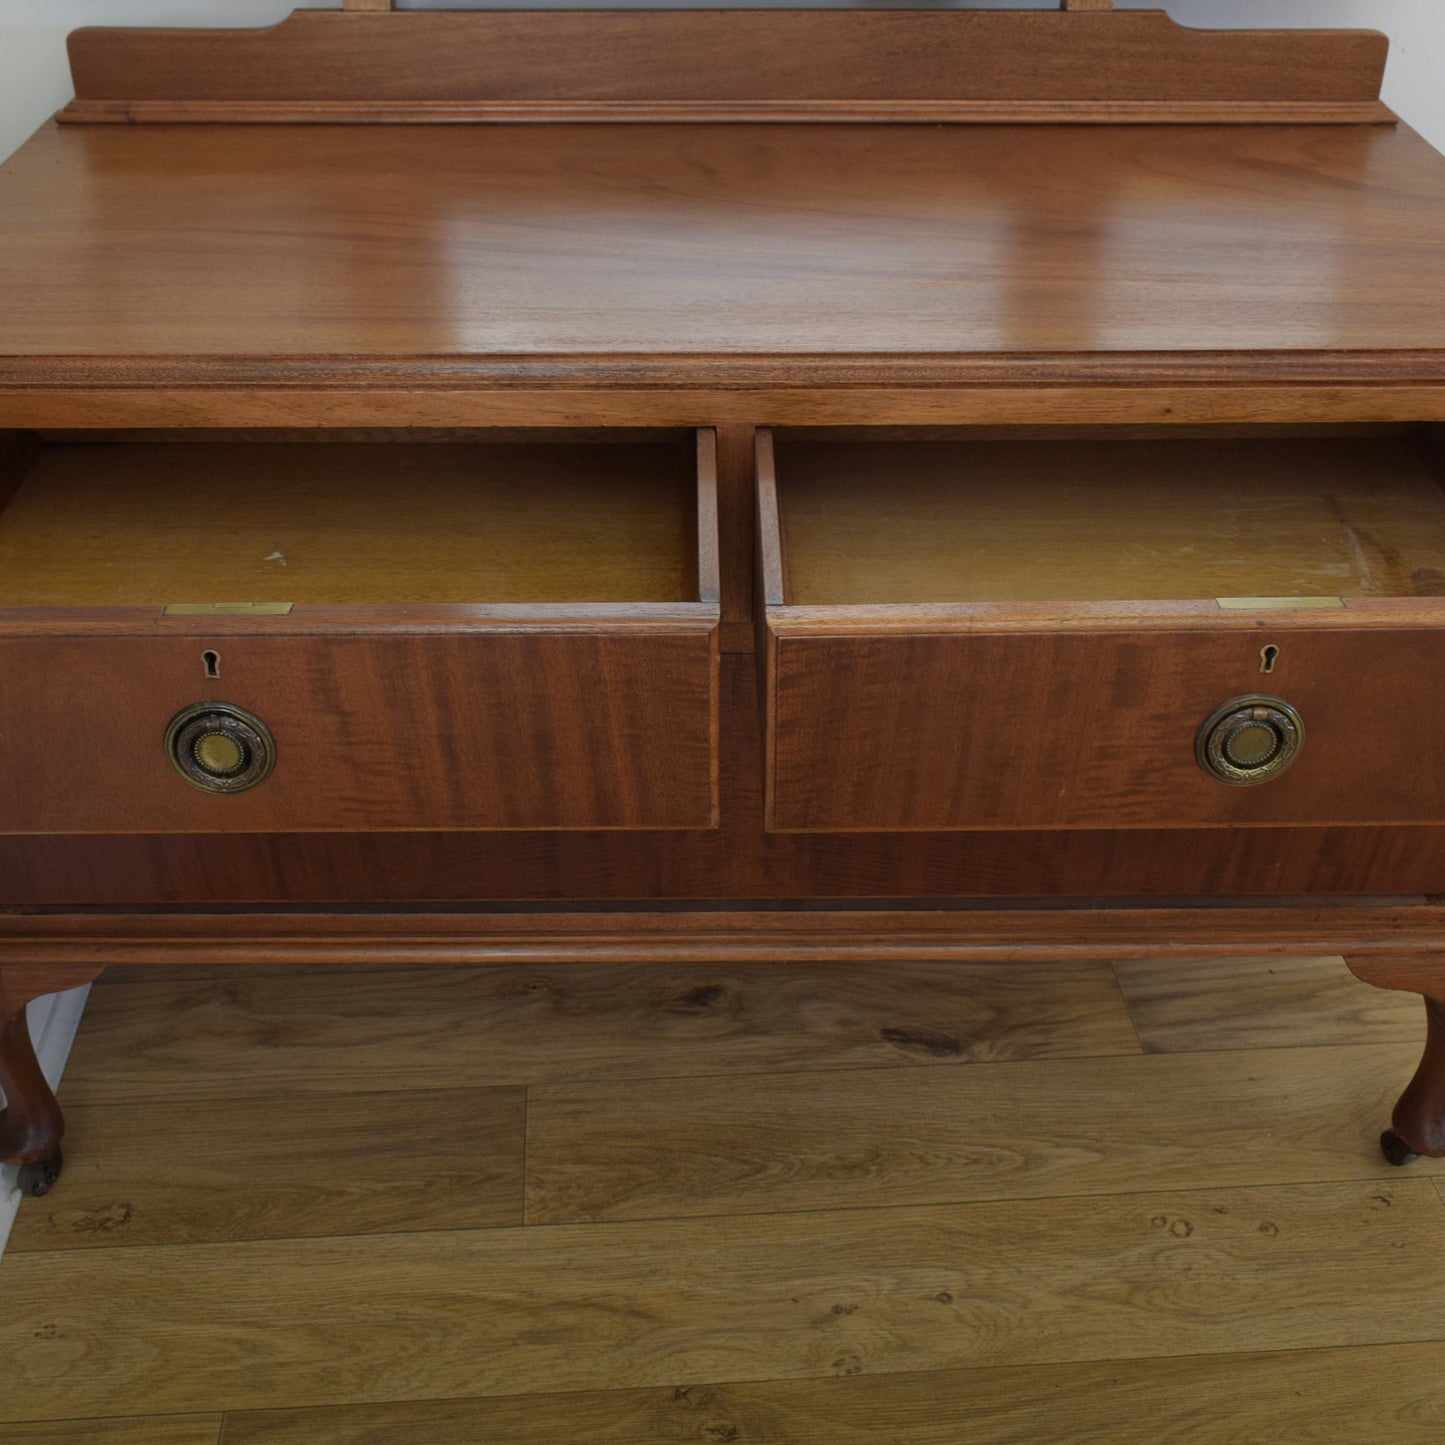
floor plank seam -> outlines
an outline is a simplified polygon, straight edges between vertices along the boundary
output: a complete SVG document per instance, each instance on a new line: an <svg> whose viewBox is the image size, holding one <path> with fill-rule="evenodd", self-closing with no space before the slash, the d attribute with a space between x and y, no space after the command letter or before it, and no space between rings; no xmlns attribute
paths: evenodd
<svg viewBox="0 0 1445 1445"><path fill-rule="evenodd" d="M831 1382L856 1388L867 1380L897 1382L913 1378L1000 1373L1044 1372L1084 1368L1106 1369L1167 1362L1175 1364L1206 1363L1235 1359L1279 1358L1395 1350L1416 1346L1445 1346L1445 1335L1331 1344L1172 1354L1106 1356L1002 1363L954 1364L916 1370L874 1370L855 1375L837 1375L827 1371L776 1376L700 1377L686 1375L676 1381L612 1386L583 1385L536 1391L378 1398L353 1398L336 1402L227 1407L220 1411L222 1423L217 1445L224 1445L226 1426L232 1416L258 1416L363 1409L478 1404L496 1401L522 1402L560 1397L660 1393L684 1388L697 1389L801 1385ZM34 1426L143 1418L148 1416L87 1416L23 1422ZM185 1412L202 1416L213 1412Z"/></svg>
<svg viewBox="0 0 1445 1445"><path fill-rule="evenodd" d="M1041 1372L1088 1366L1103 1368L1160 1362L1180 1364L1213 1362L1233 1358L1266 1358L1391 1351L1410 1346L1445 1346L1444 1336L1397 1341L1372 1341L1356 1344L1289 1346L1201 1353L1107 1356L1077 1360L949 1365L911 1370L865 1372L860 1375L764 1375L723 1379L686 1376L676 1383L606 1386L585 1385L528 1392L373 1399L328 1405L279 1405L229 1408L222 1412L223 1423L234 1415L269 1415L290 1413L299 1410L342 1410L363 1407L383 1408L505 1400L518 1401L566 1396L610 1395L692 1388L775 1386L832 1381L857 1388L864 1381L885 1378L893 1382L909 1378L965 1374ZM120 1416L87 1416L81 1420L140 1418ZM68 1417L36 1423L69 1423Z"/></svg>
<svg viewBox="0 0 1445 1445"><path fill-rule="evenodd" d="M1109 972L1129 1026L1137 1045L1140 1055L1148 1055L1151 1051L1145 1047L1140 1029L1129 995L1119 971L1116 960L1108 960Z"/></svg>
<svg viewBox="0 0 1445 1445"><path fill-rule="evenodd" d="M1150 1058L1204 1056L1233 1053L1248 1054L1292 1053L1313 1049L1340 1052L1389 1047L1419 1047L1423 1044L1425 1031L1423 1023L1419 1029L1396 1037L1385 1037L1363 1040L1311 1042L1307 1040L1291 1043L1250 1044L1239 1042L1213 1046L1185 1048L1163 1048L1144 1046L1140 1058ZM1066 1062L1075 1057L1083 1059L1133 1058L1128 1054L1084 1056L1059 1056L1037 1062ZM991 1062L1008 1063L1012 1060L1000 1060ZM1017 1062L1036 1062L1032 1059Z"/></svg>
<svg viewBox="0 0 1445 1445"><path fill-rule="evenodd" d="M1198 1186L1156 1187L1152 1189L1010 1196L872 1205L847 1205L796 1210L645 1216L616 1219L578 1219L493 1226L338 1233L333 1235L303 1235L156 1244L90 1246L81 1251L58 1249L12 1251L15 1257L69 1259L79 1251L97 1258L119 1252L194 1249L230 1250L258 1245L281 1246L291 1243L304 1244L320 1240L398 1242L414 1238L432 1239L441 1235L489 1235L524 1228L529 1235L544 1230L636 1229L670 1223L693 1226L713 1221L830 1219L843 1216L993 1208L1010 1204L1107 1200L1124 1201L1163 1197L1171 1199L1234 1192L1261 1192L1373 1184L1408 1189L1416 1185L1440 1195L1443 1179L1422 1175L1400 1178L1378 1174L1339 1179L1316 1179L1263 1183L1220 1183Z"/></svg>
<svg viewBox="0 0 1445 1445"><path fill-rule="evenodd" d="M840 1205L824 1208L722 1211L693 1214L648 1214L609 1218L582 1217L553 1220L532 1218L528 1199L524 1193L520 1222L432 1229L412 1228L406 1230L245 1236L234 1235L223 1238L106 1245L70 1245L59 1243L44 1247L9 1246L6 1254L17 1258L68 1257L80 1250L98 1257L121 1251L200 1248L229 1248L233 1246L300 1244L373 1239L380 1241L464 1234L485 1235L511 1229L546 1230L668 1224L800 1218L810 1215L841 1216L927 1209L957 1209L1013 1203L1107 1199L1124 1200L1162 1193L1173 1197L1223 1191L1306 1188L1345 1185L1432 1183L1445 1206L1445 1175L1398 1180L1382 1174L1337 1178L1273 1181L1266 1183L1223 1183L1206 1186L1161 1188L1147 1191L1017 1194L1004 1194L915 1202L863 1205Z"/></svg>
<svg viewBox="0 0 1445 1445"><path fill-rule="evenodd" d="M563 1035L505 1013L484 1030L433 1005L388 1033L385 986L329 1032L324 995L347 1007L348 988L268 990L253 1006L208 1007L206 1036L168 1050L155 995L120 994L93 1051L84 1136L112 1139L83 1198L29 1201L38 1248L14 1249L14 1300L54 1300L96 1287L96 1302L53 1317L78 1341L102 1312L150 1337L132 1301L179 1280L178 1315L235 1341L279 1325L286 1369L258 1382L223 1359L153 1395L126 1382L13 1405L72 1410L75 1419L33 1422L67 1442L114 1430L127 1440L162 1433L198 1445L262 1438L411 1438L435 1418L462 1440L506 1430L494 1420L578 1418L667 1411L676 1387L711 1393L729 1410L806 1398L838 1411L895 1396L1025 1395L1056 1390L1072 1368L1108 1390L1241 1374L1280 1386L1409 1367L1416 1410L1439 1400L1429 1378L1445 1366L1437 1242L1445 1236L1445 1159L1391 1169L1374 1147L1392 1096L1418 1059L1418 1019L1354 1006L1302 969L1271 993L1261 959L1214 972L1205 1006L1186 1016L1170 960L1148 972L1102 957L1087 980L1041 1018L1026 986L993 991L969 1011L937 1002L937 982L833 998L821 974L786 997L746 997L674 1029L658 993L601 981L560 1004ZM350 1369L347 1360L370 1336L343 1335L332 1369L313 1368L307 1315L275 1322L251 1282L260 1271L297 1271L294 1299L368 1298L372 1283L407 1281L393 1307L431 1322L442 1299L469 1340L527 1355L520 1306L548 1346L572 1306L657 1322L618 1365L523 1360L524 1368ZM249 1134L251 1112L292 1106L291 1059L311 1077L287 1135L321 1144L304 1178L287 1173L237 1197L206 1198L232 1145L214 1110ZM158 1183L118 1112L164 1108L206 1145L152 1192L175 1194L167 1210L128 1190ZM1014 1292L1049 1312L995 1349L989 1308ZM18 1358L69 1378L67 1335L31 1337L17 1321ZM806 1297L761 1318L757 1282L783 1270ZM257 1040L284 1024L287 1039L259 1085L247 1071ZM695 1320L686 1249L696 1249L715 1308ZM1078 1277L1030 1262L1042 1238L1068 1263L1079 1232ZM720 1350L755 1322L778 1327L773 1347ZM167 1073L184 1085L195 1053L202 1094L155 1093ZM353 1113L403 1117L406 1129L375 1130L356 1130ZM926 1024L986 1056L930 1050ZM1124 1288L1161 1321L1109 1313ZM391 1172L428 1207L385 1203ZM151 1096L149 1104L112 1091L107 1065ZM476 1066L511 1069L515 1078L456 1079ZM471 1143L459 1150L435 1141L465 1123ZM977 1279L966 1262L982 1240L991 1262ZM1141 1106L1151 1121L1142 1145L1127 1126ZM134 1207L136 1223L107 1235L103 1223ZM420 1045L431 1028L452 1030L442 1051ZM940 1281L959 1318L934 1314ZM1322 1411L1296 1390L1301 1418ZM553 1061L592 1075L554 1077ZM1066 1117L1039 1112L1061 1098Z"/></svg>
<svg viewBox="0 0 1445 1445"><path fill-rule="evenodd" d="M527 1085L523 1091L523 1120L521 1202L521 1223L524 1227L532 1224L529 1215L530 1181L530 1145L531 1141L530 1112L532 1085Z"/></svg>
<svg viewBox="0 0 1445 1445"><path fill-rule="evenodd" d="M403 1096L429 1092L461 1092L496 1089L569 1089L600 1088L713 1079L790 1079L842 1074L881 1075L945 1069L984 1069L1109 1060L1141 1060L1199 1055L1292 1053L1312 1049L1327 1049L1334 1052L1417 1045L1421 1040L1412 1037L1343 1043L1272 1044L1265 1047L1232 1046L1213 1048L1079 1054L1047 1054L1013 1058L864 1065L828 1065L806 1069L761 1068L755 1071L724 1069L706 1073L643 1075L590 1079L543 1079L524 1082L500 1080L449 1085L437 1084L367 1091L378 1096ZM295 1099L296 1092L282 1087L244 1096L219 1086L216 1094L169 1093L164 1095L130 1096L112 1101L67 1098L62 1101L71 1109L100 1110L105 1109L128 1110L174 1103L195 1104L246 1099ZM345 1083L329 1088L304 1090L304 1097L357 1096Z"/></svg>
<svg viewBox="0 0 1445 1445"><path fill-rule="evenodd" d="M714 1074L569 1080L539 1080L522 1087L540 1090L608 1089L656 1083L722 1079L742 1081L760 1079L774 1082L841 1074L880 1076L914 1074L929 1070L988 1070L1110 1061L1138 1061L1142 1067L1152 1060L1199 1055L1244 1054L1259 1056L1315 1050L1333 1054L1418 1045L1416 1039L1385 1039L1336 1044L1273 1044L1261 1047L1235 1046L1195 1050L1126 1052L1087 1054L1047 1054L1033 1057L887 1064L871 1066L850 1066L797 1069L728 1070Z"/></svg>
<svg viewBox="0 0 1445 1445"><path fill-rule="evenodd" d="M70 1111L91 1113L112 1112L133 1113L137 1108L184 1107L207 1104L236 1103L241 1100L259 1104L292 1104L299 1100L343 1099L361 1101L372 1099L413 1099L422 1094L452 1095L485 1092L501 1093L525 1090L529 1085L513 1082L421 1085L411 1088L356 1090L341 1084L334 1088L307 1089L300 1092L283 1088L241 1093L233 1089L218 1090L215 1094L193 1094L178 1090L148 1098L130 1098L114 1101L77 1099L64 1096L64 1090L57 1091L62 1103Z"/></svg>
<svg viewBox="0 0 1445 1445"><path fill-rule="evenodd" d="M1341 1178L1297 1180L1263 1183L1221 1183L1204 1186L1160 1187L1142 1191L1127 1190L1056 1194L997 1195L975 1198L869 1205L840 1205L824 1209L772 1210L751 1212L629 1216L624 1218L574 1219L551 1221L531 1220L527 1227L531 1230L679 1223L696 1224L710 1221L792 1219L816 1216L862 1215L902 1211L964 1209L1007 1204L1078 1201L1107 1199L1121 1201L1159 1196L1178 1197L1237 1191L1256 1191L1372 1184L1385 1186L1434 1185L1438 1193L1445 1189L1445 1179L1428 1176L1400 1179L1381 1174ZM30 1251L29 1253L58 1253L53 1251ZM366 1236L337 1236L359 1238Z"/></svg>
<svg viewBox="0 0 1445 1445"><path fill-rule="evenodd" d="M224 1412L213 1409L200 1409L184 1411L172 1411L160 1416L133 1413L100 1415L94 1413L78 1416L57 1416L34 1420L27 1420L19 1423L29 1427L69 1424L77 1425L104 1421L108 1423L161 1418L166 1420L203 1422L214 1416L219 1431L223 1422ZM14 1422L2 1421L7 1424Z"/></svg>

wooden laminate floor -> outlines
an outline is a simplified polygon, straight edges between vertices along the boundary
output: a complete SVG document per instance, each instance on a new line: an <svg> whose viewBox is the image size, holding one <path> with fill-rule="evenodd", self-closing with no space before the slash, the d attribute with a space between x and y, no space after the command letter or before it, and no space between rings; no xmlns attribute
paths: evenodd
<svg viewBox="0 0 1445 1445"><path fill-rule="evenodd" d="M765 1442L795 1445L961 1445L976 1442L1439 1441L1445 1423L1445 1160L1391 1170L1374 1142L1424 1033L1418 1001L1355 984L1338 960L1257 960L1034 966L563 966L474 970L118 970L97 986L62 1090L70 1121L68 1171L52 1196L24 1203L0 1276L0 1433L5 1445L534 1445Z"/></svg>

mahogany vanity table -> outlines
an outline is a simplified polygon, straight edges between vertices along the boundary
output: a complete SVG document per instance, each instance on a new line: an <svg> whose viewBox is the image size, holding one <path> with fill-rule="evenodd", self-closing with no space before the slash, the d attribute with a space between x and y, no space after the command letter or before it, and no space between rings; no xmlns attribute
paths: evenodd
<svg viewBox="0 0 1445 1445"><path fill-rule="evenodd" d="M0 738L0 1153L38 1194L55 1182L62 1121L30 1051L24 1004L119 962L403 963L684 959L993 959L1342 952L1361 979L1426 996L1430 1044L1383 1143L1392 1161L1445 1145L1445 363L1445 162L1379 103L1385 40L1367 33L1198 32L1095 0L1048 12L392 12L384 2L298 15L267 31L85 30L71 38L77 99L0 170Z"/></svg>

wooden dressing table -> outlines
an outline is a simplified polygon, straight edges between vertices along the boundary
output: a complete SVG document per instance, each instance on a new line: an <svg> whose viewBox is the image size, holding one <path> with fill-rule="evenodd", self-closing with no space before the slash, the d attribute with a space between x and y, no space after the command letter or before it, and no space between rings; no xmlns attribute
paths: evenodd
<svg viewBox="0 0 1445 1445"><path fill-rule="evenodd" d="M1430 1043L1383 1144L1396 1163L1445 1139L1445 450L1445 162L1379 103L1385 40L1366 33L1194 32L1097 1L1054 12L397 12L370 2L256 31L85 30L71 38L77 99L0 170L0 429L0 1152L36 1194L55 1183L63 1121L30 1051L25 1003L120 962L413 963L592 960L998 959L1343 952L1361 979L1426 996Z"/></svg>

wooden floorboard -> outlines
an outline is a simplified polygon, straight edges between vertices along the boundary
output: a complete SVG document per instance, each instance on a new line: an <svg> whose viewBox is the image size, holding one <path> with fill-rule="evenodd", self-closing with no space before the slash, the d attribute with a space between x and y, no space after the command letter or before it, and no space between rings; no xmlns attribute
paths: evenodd
<svg viewBox="0 0 1445 1445"><path fill-rule="evenodd" d="M201 1400L223 1410L775 1378L810 1378L970 1367L1293 1349L1445 1339L1445 1208L1428 1178L1396 1182L1234 1189L734 1218L18 1254L4 1260L0 1419L72 1416L185 1411Z"/></svg>
<svg viewBox="0 0 1445 1445"><path fill-rule="evenodd" d="M215 1413L207 1415L56 1420L27 1424L5 1423L2 1436L6 1445L219 1445L223 1418Z"/></svg>
<svg viewBox="0 0 1445 1445"><path fill-rule="evenodd" d="M1370 1442L1374 1445L1438 1442L1445 1413L1445 1344L1168 1359L665 1388L234 1414L227 1417L222 1445L387 1445L408 1440L437 1445L665 1445L726 1445L1042 1445L1046 1442L1288 1442Z"/></svg>
<svg viewBox="0 0 1445 1445"><path fill-rule="evenodd" d="M522 1223L525 1093L520 1087L160 1101L140 1106L78 1106L68 1112L66 1186L28 1204L18 1215L9 1248L17 1251L484 1227Z"/></svg>
<svg viewBox="0 0 1445 1445"><path fill-rule="evenodd" d="M97 990L63 1094L71 1115L68 1171L46 1199L26 1201L0 1273L0 1422L3 1445L209 1445L275 1445L552 1445L557 1442L957 1445L963 1441L1436 1441L1445 1401L1445 1173L1439 1160L1387 1169L1373 1142L1418 1054L1419 1003L1356 986L1337 959L1044 967L728 967L589 965L541 968L123 974Z"/></svg>
<svg viewBox="0 0 1445 1445"><path fill-rule="evenodd" d="M254 963L238 967L235 963L185 965L184 976L187 981L229 982L241 975L248 978L273 977L293 978L323 971L341 973L352 978L364 973L398 972L398 965L391 961L325 965L282 963ZM111 964L95 981L93 988L102 989L124 984L149 983L171 984L177 981L177 967L166 964Z"/></svg>
<svg viewBox="0 0 1445 1445"><path fill-rule="evenodd" d="M529 1097L527 1218L536 1223L747 1213L1132 1191L1141 1186L1191 1189L1225 1185L1399 1178L1377 1148L1380 1126L1419 1058L1417 1048L1400 1046L1243 1052L1003 1065L973 1070L830 1073L698 1079L681 1091L643 1083L538 1086ZM1445 1160L1421 1160L1416 1173L1445 1173Z"/></svg>
<svg viewBox="0 0 1445 1445"><path fill-rule="evenodd" d="M659 1078L832 1067L861 1068L1138 1053L1139 1045L1108 963L1057 965L841 965L803 970L777 966L567 965L554 967L440 968L351 973L333 968L254 976L235 968L227 976L125 984L97 990L65 1077L66 1104L225 1097L257 1093L493 1086L588 1078Z"/></svg>
<svg viewBox="0 0 1445 1445"><path fill-rule="evenodd" d="M1374 988L1353 978L1341 958L1261 958L1119 960L1115 966L1143 1046L1149 1052L1249 1049L1407 1041L1419 1046L1424 1036L1424 1014L1417 996Z"/></svg>

